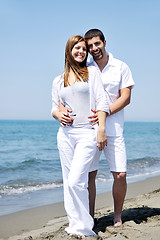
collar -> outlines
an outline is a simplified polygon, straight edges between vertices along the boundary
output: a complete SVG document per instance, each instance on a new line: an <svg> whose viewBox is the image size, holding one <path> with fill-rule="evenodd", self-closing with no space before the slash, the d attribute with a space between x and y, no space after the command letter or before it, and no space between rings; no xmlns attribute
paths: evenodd
<svg viewBox="0 0 160 240"><path fill-rule="evenodd" d="M114 58L112 54L109 52L107 52L107 54L109 57L108 63L107 64L104 69L109 66L115 66L114 62ZM99 66L97 64L94 60L92 56L88 61L87 59L87 64L89 65L93 65L97 67Z"/></svg>

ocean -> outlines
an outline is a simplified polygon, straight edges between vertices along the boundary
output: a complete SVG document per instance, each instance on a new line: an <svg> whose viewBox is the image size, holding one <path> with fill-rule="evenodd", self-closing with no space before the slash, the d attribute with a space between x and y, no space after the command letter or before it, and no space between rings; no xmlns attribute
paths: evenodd
<svg viewBox="0 0 160 240"><path fill-rule="evenodd" d="M61 169L58 150L57 151L56 137L59 126L58 122L54 120L48 121L0 120L0 216L31 208L51 204L63 201L63 186ZM124 131L124 135L126 144L128 165L127 182L129 183L145 179L153 176L160 175L160 122L125 122ZM99 168L96 181L97 189L97 193L102 193L111 190L113 179L108 167L107 162L103 154L102 155L99 164Z"/></svg>

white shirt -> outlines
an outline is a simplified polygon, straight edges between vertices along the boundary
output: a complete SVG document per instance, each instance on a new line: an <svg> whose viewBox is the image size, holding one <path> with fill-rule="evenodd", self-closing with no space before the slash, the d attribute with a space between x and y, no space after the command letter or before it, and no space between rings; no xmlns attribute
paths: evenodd
<svg viewBox="0 0 160 240"><path fill-rule="evenodd" d="M88 116L91 115L90 102L90 96L89 85L88 81L86 82L81 81L77 81L71 86L64 87L64 84L61 85L59 95L61 101L64 106L70 109L72 109L72 114L71 112L70 116L73 116L74 120L72 126L73 127L83 127L92 128L91 124L89 123Z"/></svg>
<svg viewBox="0 0 160 240"><path fill-rule="evenodd" d="M103 70L101 72L98 66L95 61L92 60L88 65L91 66L96 66L100 74L106 94L109 96L108 102L110 107L119 97L119 90L128 87L133 87L135 83L134 83L131 72L128 66L123 62L119 60L114 58L110 52L109 54L109 60L107 64ZM112 115L107 117L106 124L106 132L107 136L119 136L123 134L124 120L124 109L123 109L118 112Z"/></svg>
<svg viewBox="0 0 160 240"><path fill-rule="evenodd" d="M72 126L75 127L83 127L88 125L89 123L88 116L92 114L91 109L101 110L102 111L109 112L109 106L100 76L100 75L98 71L95 67L91 66L92 67L88 67L89 75L89 77L88 82L76 82L71 86L64 87L64 75L62 74L54 79L52 89L52 112L55 110L59 110L59 98L65 106L73 110L71 114L75 120L75 121Z"/></svg>

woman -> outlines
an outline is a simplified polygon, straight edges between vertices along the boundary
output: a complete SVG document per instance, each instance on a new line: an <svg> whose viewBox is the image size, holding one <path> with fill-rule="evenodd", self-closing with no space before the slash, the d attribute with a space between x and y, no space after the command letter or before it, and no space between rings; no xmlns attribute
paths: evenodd
<svg viewBox="0 0 160 240"><path fill-rule="evenodd" d="M88 54L86 43L83 37L79 36L72 36L67 43L65 53L65 71L53 81L52 94L52 114L56 119L60 120L60 113L65 118L67 114L58 112L60 107L64 106L73 110L71 114L74 118L73 122L70 126L62 127L58 130L57 140L61 163L63 176L64 192L64 202L69 221L69 226L65 229L68 234L75 234L83 237L92 235L96 235L92 229L93 227L93 219L89 213L88 181L88 174L92 164L92 160L97 148L97 142L100 150L102 150L107 143L107 139L105 131L105 126L106 114L109 110L102 83L98 73L95 67L86 67L87 54ZM97 136L96 135L94 127L88 122L88 117L91 113L91 108L95 108L98 112L99 122L99 126ZM59 100L59 106L58 107L58 99Z"/></svg>

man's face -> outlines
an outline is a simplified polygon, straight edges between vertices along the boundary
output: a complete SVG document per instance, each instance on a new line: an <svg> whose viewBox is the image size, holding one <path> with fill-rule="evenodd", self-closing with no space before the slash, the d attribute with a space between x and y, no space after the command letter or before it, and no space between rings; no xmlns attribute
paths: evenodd
<svg viewBox="0 0 160 240"><path fill-rule="evenodd" d="M103 43L102 40L100 40L99 36L98 36L87 40L87 42L90 54L92 55L94 60L97 61L103 58L105 51L106 41L106 39Z"/></svg>

